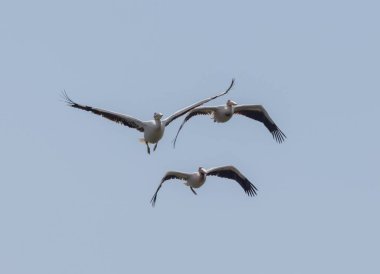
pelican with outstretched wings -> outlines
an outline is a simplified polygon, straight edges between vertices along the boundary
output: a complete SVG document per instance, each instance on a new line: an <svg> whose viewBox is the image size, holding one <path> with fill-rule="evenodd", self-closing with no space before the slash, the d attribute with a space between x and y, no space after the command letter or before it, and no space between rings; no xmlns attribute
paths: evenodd
<svg viewBox="0 0 380 274"><path fill-rule="evenodd" d="M193 173L186 173L174 171L170 171L165 174L160 183L154 195L151 200L152 207L155 206L156 201L158 192L162 186L164 182L172 179L176 179L185 181L185 185L189 186L191 191L195 194L197 194L193 188L200 188L205 182L207 176L216 176L229 179L234 180L242 187L247 195L251 196L255 196L257 189L238 169L233 166L220 166L222 167L217 167L206 170L205 168L199 167L198 171Z"/></svg>
<svg viewBox="0 0 380 274"><path fill-rule="evenodd" d="M228 100L225 105L217 106L209 106L199 107L194 109L187 114L179 129L173 142L174 147L178 136L181 130L186 122L191 118L198 115L211 115L214 121L218 123L222 123L226 122L230 120L234 114L242 115L260 122L264 124L267 129L269 130L273 137L278 143L282 143L285 139L286 135L282 132L271 118L268 113L262 105L239 105L232 100Z"/></svg>
<svg viewBox="0 0 380 274"><path fill-rule="evenodd" d="M226 94L227 94L234 84L234 78L231 83L227 90L219 94L200 101L184 108L178 111L166 118L162 120L163 114L159 113L154 113L153 120L146 121L142 121L133 117L127 115L121 114L106 110L85 105L79 104L70 99L65 90L62 94L63 98L68 105L72 107L88 111L101 116L110 120L128 127L133 128L139 131L144 133L144 138L140 140L145 143L147 147L148 154L150 154L150 150L149 143L155 144L154 149L155 151L158 143L163 136L165 129L171 122L192 110L210 101Z"/></svg>

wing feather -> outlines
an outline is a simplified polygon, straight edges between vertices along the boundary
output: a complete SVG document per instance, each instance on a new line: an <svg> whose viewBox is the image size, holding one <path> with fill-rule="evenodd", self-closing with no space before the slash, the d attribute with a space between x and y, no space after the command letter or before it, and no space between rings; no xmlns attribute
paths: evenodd
<svg viewBox="0 0 380 274"><path fill-rule="evenodd" d="M216 176L229 179L234 180L239 183L242 188L243 188L247 195L251 196L255 196L257 193L256 194L257 189L240 171L233 166L221 166L223 167L219 167L208 169L207 172L207 176Z"/></svg>
<svg viewBox="0 0 380 274"><path fill-rule="evenodd" d="M162 179L156 191L151 200L151 203L154 208L156 201L158 192L162 186L163 183L168 180L174 179L185 180L186 182L187 178L188 180L189 174L173 171L168 171Z"/></svg>
<svg viewBox="0 0 380 274"><path fill-rule="evenodd" d="M231 88L233 87L235 81L236 80L232 79L231 83L227 90L222 93L209 98L203 100L184 108L176 112L167 118L162 121L166 124L164 125L167 126L173 121L178 118L197 107L198 107L210 101L215 99L228 93Z"/></svg>
<svg viewBox="0 0 380 274"><path fill-rule="evenodd" d="M98 108L96 108L89 106L79 104L70 99L65 91L61 94L66 103L70 106L74 108L85 110L101 116L117 123L122 124L131 128L134 128L141 132L144 132L144 123L141 121L135 118L125 115Z"/></svg>
<svg viewBox="0 0 380 274"><path fill-rule="evenodd" d="M278 143L282 143L285 140L286 136L278 127L271 118L263 106L259 105L242 105L235 107L234 112L234 113L246 116L247 117L263 123L266 127L271 133L273 137Z"/></svg>
<svg viewBox="0 0 380 274"><path fill-rule="evenodd" d="M191 118L198 115L210 115L215 111L217 107L198 107L189 112L182 123L173 141L173 145L175 148L176 141L179 134L185 123Z"/></svg>

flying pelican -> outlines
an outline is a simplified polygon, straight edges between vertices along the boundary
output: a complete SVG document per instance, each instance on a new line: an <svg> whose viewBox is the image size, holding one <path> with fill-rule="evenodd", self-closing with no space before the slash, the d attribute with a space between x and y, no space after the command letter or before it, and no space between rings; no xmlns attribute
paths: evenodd
<svg viewBox="0 0 380 274"><path fill-rule="evenodd" d="M220 166L222 167L217 167L206 170L205 168L199 167L198 171L194 173L185 173L174 171L170 171L165 174L160 183L154 195L151 200L152 206L155 206L156 201L158 192L162 186L165 181L173 179L177 179L186 181L185 185L189 186L191 191L196 195L196 193L193 188L198 188L202 186L205 182L207 176L216 176L231 179L237 181L244 190L248 196L255 196L257 189L238 169L233 166Z"/></svg>
<svg viewBox="0 0 380 274"><path fill-rule="evenodd" d="M239 105L235 102L231 100L228 100L225 105L210 107L207 106L203 107L196 108L189 112L182 123L179 129L173 142L174 148L179 133L184 125L188 120L194 116L199 115L212 115L213 121L219 123L223 123L228 121L232 118L233 114L239 114L258 121L263 123L271 133L273 137L278 143L282 143L287 136L281 131L270 117L265 108L261 105Z"/></svg>
<svg viewBox="0 0 380 274"><path fill-rule="evenodd" d="M193 104L178 111L166 118L162 120L163 114L155 112L153 116L153 120L146 121L142 121L133 117L122 114L117 113L102 109L84 105L79 104L70 99L64 90L62 94L64 100L69 106L91 112L113 121L138 130L139 131L144 133L144 137L139 140L146 144L148 154L150 154L150 150L149 143L155 144L154 151L156 150L158 142L160 141L164 133L165 127L167 127L171 122L185 114L189 111L223 95L227 94L234 84L234 78L231 83L227 90L220 94L203 100Z"/></svg>

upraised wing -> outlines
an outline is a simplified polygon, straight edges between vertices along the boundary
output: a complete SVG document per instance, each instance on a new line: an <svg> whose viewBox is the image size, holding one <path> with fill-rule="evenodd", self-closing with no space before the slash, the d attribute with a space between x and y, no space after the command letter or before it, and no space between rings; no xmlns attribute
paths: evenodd
<svg viewBox="0 0 380 274"><path fill-rule="evenodd" d="M190 111L212 100L224 95L228 93L231 88L233 87L234 83L235 80L233 78L232 81L230 85L226 91L218 95L205 99L194 104L184 108L176 112L170 116L163 120L163 121L165 124L165 126L169 125L172 121L180 117Z"/></svg>
<svg viewBox="0 0 380 274"><path fill-rule="evenodd" d="M179 134L179 133L186 122L191 118L198 115L210 115L218 108L216 107L199 107L190 111L185 118L176 134L175 138L173 141L173 145L175 148L176 141Z"/></svg>
<svg viewBox="0 0 380 274"><path fill-rule="evenodd" d="M262 105L239 105L241 106L236 106L234 110L234 113L246 116L246 117L262 122L271 133L273 137L278 143L282 143L285 140L286 136L277 126L271 118L265 109Z"/></svg>
<svg viewBox="0 0 380 274"><path fill-rule="evenodd" d="M189 174L179 172L175 171L168 171L162 179L156 191L151 200L151 203L154 208L156 201L158 192L165 181L173 179L185 180L185 181L189 178Z"/></svg>
<svg viewBox="0 0 380 274"><path fill-rule="evenodd" d="M216 176L224 178L226 178L234 180L239 183L246 193L250 196L254 196L258 193L256 193L257 189L240 171L233 166L221 166L223 167L219 167L208 169L207 172L207 176Z"/></svg>
<svg viewBox="0 0 380 274"><path fill-rule="evenodd" d="M144 130L144 123L141 121L135 118L125 115L105 110L98 108L92 108L94 107L79 104L70 99L65 91L62 91L62 96L65 101L69 106L87 111L89 111L93 113L101 116L117 123L122 124L131 128L134 128L141 132L145 131Z"/></svg>

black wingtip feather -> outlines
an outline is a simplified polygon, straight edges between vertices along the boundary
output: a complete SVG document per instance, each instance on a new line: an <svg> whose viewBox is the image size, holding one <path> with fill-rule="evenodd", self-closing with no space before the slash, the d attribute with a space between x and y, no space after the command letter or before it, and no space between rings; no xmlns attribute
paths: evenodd
<svg viewBox="0 0 380 274"><path fill-rule="evenodd" d="M61 96L65 103L69 106L73 107L80 106L70 98L65 90L63 90L61 94Z"/></svg>
<svg viewBox="0 0 380 274"><path fill-rule="evenodd" d="M230 85L228 88L223 94L227 94L231 89L234 85L235 81L235 77L234 79L233 77Z"/></svg>
<svg viewBox="0 0 380 274"><path fill-rule="evenodd" d="M160 188L160 185L158 189L157 189L150 202L153 208L154 207L155 207L156 202L157 198L157 195Z"/></svg>
<svg viewBox="0 0 380 274"><path fill-rule="evenodd" d="M236 173L232 170L223 170L217 169L215 170L210 172L209 171L207 175L215 176L232 179L239 183L247 195L252 197L258 194L255 192L258 190L257 189L247 178L241 177Z"/></svg>
<svg viewBox="0 0 380 274"><path fill-rule="evenodd" d="M241 185L248 196L252 197L257 195L257 191L258 189L247 179L245 179L244 182L244 184L241 184Z"/></svg>
<svg viewBox="0 0 380 274"><path fill-rule="evenodd" d="M61 94L61 96L65 103L68 103L66 104L71 105L75 103L70 99L65 90L63 90Z"/></svg>
<svg viewBox="0 0 380 274"><path fill-rule="evenodd" d="M277 143L281 143L285 141L285 138L287 138L285 134L278 128L275 129L275 130L271 132L273 137Z"/></svg>
<svg viewBox="0 0 380 274"><path fill-rule="evenodd" d="M154 206L155 208L155 205L157 197L157 193L155 193L155 194L152 198L150 202L153 208Z"/></svg>
<svg viewBox="0 0 380 274"><path fill-rule="evenodd" d="M247 186L249 186L246 190L245 188L245 192L246 192L248 196L252 197L257 195L257 188L251 183L247 180Z"/></svg>

